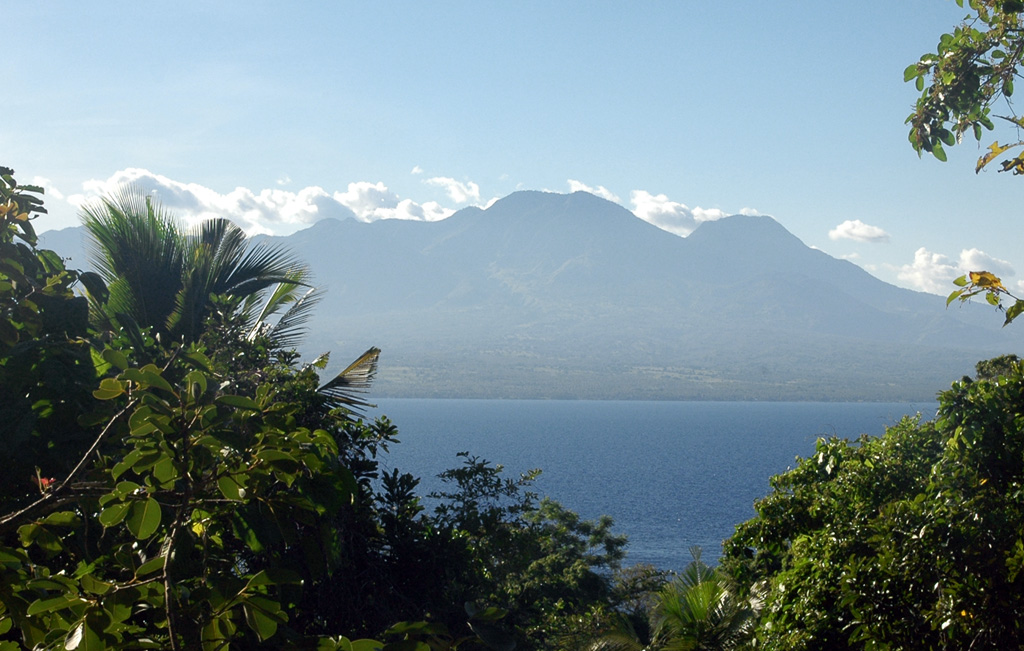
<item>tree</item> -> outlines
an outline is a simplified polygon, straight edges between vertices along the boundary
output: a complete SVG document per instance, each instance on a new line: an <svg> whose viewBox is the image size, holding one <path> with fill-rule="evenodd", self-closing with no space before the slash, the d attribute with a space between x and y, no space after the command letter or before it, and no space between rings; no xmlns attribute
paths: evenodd
<svg viewBox="0 0 1024 651"><path fill-rule="evenodd" d="M109 296L93 301L94 313L105 327L127 326L126 318L142 327L151 326L156 336L178 341L193 342L200 336L212 306L211 297L221 296L231 300L230 308L243 311L254 329L276 310L290 303L297 311L283 318L282 334L291 335L315 302L296 293L297 288L308 284L308 268L282 249L264 243L252 244L241 229L227 219L210 219L187 231L182 229L173 215L163 209L160 204L137 187L125 186L113 194L82 207L82 220L90 238L91 258L109 290ZM275 285L276 289L259 309L263 293Z"/></svg>
<svg viewBox="0 0 1024 651"><path fill-rule="evenodd" d="M301 616L289 627L289 613L301 599L300 583L314 583L330 571L333 559L331 516L351 502L357 483L342 461L354 454L338 448L352 422L346 401L372 377L378 351L371 349L340 376L320 389L314 366L295 367L295 355L282 350L264 328L252 328L240 294L203 296L207 317L197 342L158 342L146 328L89 331L87 300L72 293L74 283L85 284L95 304L104 307L105 287L97 275L67 271L57 254L36 249L31 216L45 212L32 187L18 186L11 171L3 168L2 236L0 240L0 385L6 398L2 431L11 457L0 493L0 649L43 646L74 648L227 648L232 641L249 646L275 637L275 645L311 639ZM194 260L218 259L196 246ZM35 473L20 473L23 465L35 463ZM73 423L74 437L61 431ZM320 648L336 648L324 637Z"/></svg>
<svg viewBox="0 0 1024 651"><path fill-rule="evenodd" d="M74 457L88 445L87 435L77 420L92 401L91 384L96 376L88 340L88 307L85 299L75 295L74 288L87 285L96 296L102 296L105 288L97 275L67 270L57 253L38 249L32 221L46 211L40 198L41 188L17 184L12 169L0 167L0 385L4 391L0 404L0 437L5 449L4 473L0 473L0 507L36 492L41 477L51 477L71 469Z"/></svg>
<svg viewBox="0 0 1024 651"><path fill-rule="evenodd" d="M945 147L960 143L966 133L981 143L984 132L995 129L994 117L1015 131L1016 141L993 141L977 162L975 171L979 172L1011 150L1019 152L1000 161L1000 171L1019 175L1024 173L1024 140L1019 139L1020 128L1024 128L1024 118L1015 114L1011 100L1015 82L1024 63L1024 4L1018 0L969 0L969 12L962 24L940 38L936 52L923 55L919 61L906 67L904 81L914 81L921 94L907 121L910 125L909 142L919 154L930 153L941 162L946 160ZM974 271L957 279L956 283L960 288L950 294L947 304L955 300L965 301L982 293L989 302L1005 310L1005 325L1024 312L1024 300L1012 294L997 277L987 271ZM1008 307L1003 305L1004 297L1013 301ZM1005 114L996 114L1002 104ZM959 6L964 7L964 0L957 0Z"/></svg>
<svg viewBox="0 0 1024 651"><path fill-rule="evenodd" d="M678 575L653 594L652 602L643 612L619 613L614 627L588 646L588 651L722 651L739 648L746 642L752 631L758 603L756 598L741 599L733 591L729 577L722 572L703 563L700 559L700 547L692 547L693 561Z"/></svg>
<svg viewBox="0 0 1024 651"><path fill-rule="evenodd" d="M1024 605L1024 425L1024 367L1004 359L979 367L980 372L999 368L995 377L964 378L940 396L940 410L934 422L905 419L877 438L818 440L814 456L800 460L794 469L772 479L773 493L756 503L757 517L741 525L726 545L723 566L743 588L766 585L767 596L756 633L758 646L768 649L870 648L1019 648L1024 642L1024 628L1018 616Z"/></svg>

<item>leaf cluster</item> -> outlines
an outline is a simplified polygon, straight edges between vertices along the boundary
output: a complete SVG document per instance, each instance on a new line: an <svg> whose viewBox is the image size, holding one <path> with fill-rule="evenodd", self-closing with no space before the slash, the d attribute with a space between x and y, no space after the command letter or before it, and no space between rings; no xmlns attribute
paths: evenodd
<svg viewBox="0 0 1024 651"><path fill-rule="evenodd" d="M910 126L909 141L919 154L927 152L942 162L946 160L945 147L957 145L967 133L980 142L985 131L995 129L993 118L1001 118L1019 129L1024 123L1012 111L1011 99L1024 55L1024 5L1017 0L968 0L967 4L970 12L954 30L941 36L935 52L925 54L904 70L904 81L914 82L921 95L906 121ZM1024 140L1003 144L995 141L978 161L976 170L980 171L1008 150L1024 145ZM1019 174L1024 173L1024 159L1021 155L1001 161L1000 170ZM995 115L994 108L1001 100L1010 115ZM956 0L959 6L965 7L965 0Z"/></svg>

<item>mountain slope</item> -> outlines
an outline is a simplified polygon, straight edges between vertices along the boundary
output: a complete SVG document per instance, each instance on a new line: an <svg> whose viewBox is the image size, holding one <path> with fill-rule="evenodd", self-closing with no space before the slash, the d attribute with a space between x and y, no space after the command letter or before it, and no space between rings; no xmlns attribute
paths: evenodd
<svg viewBox="0 0 1024 651"><path fill-rule="evenodd" d="M705 224L683 239L645 223L620 206L581 192L570 195L524 192L511 195L485 210L470 209L437 223L325 221L283 240L310 263L329 290L310 342L314 350L380 345L386 356L377 389L392 395L510 397L840 399L928 399L971 368L977 359L1010 351L1016 342L1011 332L998 330L998 318L986 310L983 329L964 321L965 311L944 309L942 298L889 286L856 266L805 246L770 217L736 216Z"/></svg>

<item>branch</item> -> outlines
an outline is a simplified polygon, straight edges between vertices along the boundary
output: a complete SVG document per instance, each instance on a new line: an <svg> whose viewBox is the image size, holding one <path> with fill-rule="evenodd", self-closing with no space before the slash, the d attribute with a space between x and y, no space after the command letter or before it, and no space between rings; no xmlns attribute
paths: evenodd
<svg viewBox="0 0 1024 651"><path fill-rule="evenodd" d="M37 500L25 507L0 519L0 532L6 531L11 523L28 513L54 500L68 488L72 481L84 468L89 458L94 453L118 420L138 403L138 399L133 399L110 420L94 441L90 447L83 455L75 467L60 484Z"/></svg>

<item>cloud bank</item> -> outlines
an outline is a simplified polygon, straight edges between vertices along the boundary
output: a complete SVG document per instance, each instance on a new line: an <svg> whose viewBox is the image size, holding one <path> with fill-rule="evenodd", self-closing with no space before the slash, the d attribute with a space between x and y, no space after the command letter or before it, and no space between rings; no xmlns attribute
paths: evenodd
<svg viewBox="0 0 1024 651"><path fill-rule="evenodd" d="M654 195L641 189L631 192L630 198L634 214L638 217L662 229L684 237L688 235L702 222L716 220L726 216L724 212L718 209L704 209L697 207L692 209L683 204L669 200L667 196L663 194Z"/></svg>
<svg viewBox="0 0 1024 651"><path fill-rule="evenodd" d="M991 256L975 248L962 250L958 260L954 261L944 255L928 251L924 246L915 251L914 262L897 268L897 278L909 286L918 290L941 295L948 295L953 289L952 280L970 271L990 271L1004 280L1015 275L1015 270L1009 262Z"/></svg>
<svg viewBox="0 0 1024 651"><path fill-rule="evenodd" d="M304 228L324 218L353 219L368 222L384 219L404 219L422 221L434 221L446 218L455 211L436 202L417 203L409 199L402 199L383 183L357 182L349 183L346 190L330 193L316 185L296 191L265 189L257 192L241 187L224 194L195 183L183 183L141 168L130 168L116 172L106 180L90 180L83 184L84 193L68 197L69 202L78 205L115 191L122 185L133 184L158 197L163 205L173 211L189 224L213 217L225 217L232 220L250 234L268 234L285 235ZM460 192L468 199L472 197L474 183L449 190L449 194Z"/></svg>
<svg viewBox="0 0 1024 651"><path fill-rule="evenodd" d="M472 181L443 176L420 178L419 183L444 190L449 206L433 201L419 202L402 198L383 182L356 181L348 184L344 190L329 191L316 185L296 190L285 189L293 180L284 174L270 189L254 190L242 187L223 193L199 184L178 181L142 168L125 168L104 179L93 179L82 183L82 192L65 197L74 207L114 192L124 185L134 185L157 197L163 205L189 225L213 217L224 217L232 220L250 234L288 235L325 218L350 219L366 222L388 219L435 221L447 218L459 208L469 205L489 208L498 198L482 201L480 185ZM669 232L685 237L702 222L720 219L728 214L718 209L691 208L682 203L670 200L665 194L653 194L644 190L630 192L631 210L637 217ZM623 201L606 187L590 185L571 178L568 182L571 191L586 191L623 206ZM37 178L32 181L47 186L47 194L58 199L65 198L47 179ZM425 175L421 166L415 166L410 173L414 176ZM743 208L741 214L760 214L752 208Z"/></svg>
<svg viewBox="0 0 1024 651"><path fill-rule="evenodd" d="M583 191L616 203L622 203L619 197L603 186L592 187L578 180L570 179L568 181L570 192L574 192Z"/></svg>

